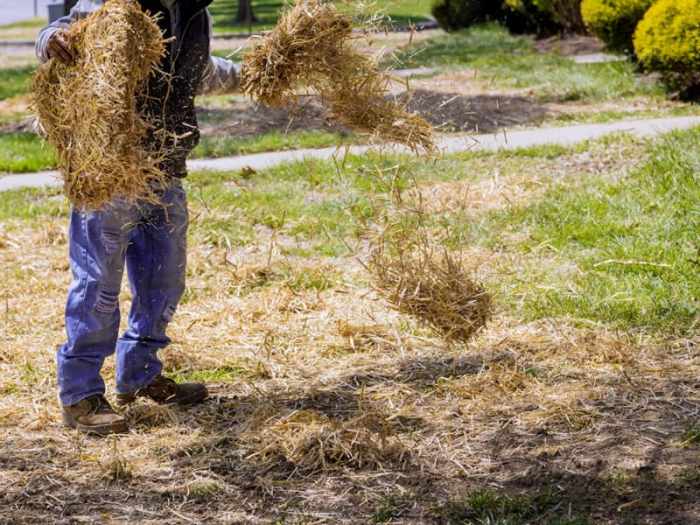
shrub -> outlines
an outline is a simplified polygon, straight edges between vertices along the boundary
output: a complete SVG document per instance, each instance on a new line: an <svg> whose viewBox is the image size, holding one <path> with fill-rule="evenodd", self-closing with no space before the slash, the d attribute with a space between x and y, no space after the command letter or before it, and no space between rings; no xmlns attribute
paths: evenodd
<svg viewBox="0 0 700 525"><path fill-rule="evenodd" d="M585 33L585 27L581 13L581 0L532 0L536 7L541 11L549 14L553 21L565 31L572 33Z"/></svg>
<svg viewBox="0 0 700 525"><path fill-rule="evenodd" d="M502 21L511 32L516 33L534 33L540 36L550 35L559 32L561 28L554 20L550 13L543 9L538 4L538 0L504 0L504 12L502 16Z"/></svg>
<svg viewBox="0 0 700 525"><path fill-rule="evenodd" d="M629 52L633 51L633 35L638 24L654 0L583 0L581 7L582 17L587 28L594 34L603 40L610 49Z"/></svg>
<svg viewBox="0 0 700 525"><path fill-rule="evenodd" d="M673 86L685 91L691 89L696 90L700 84L700 36L700 0L658 0L649 10L638 26L634 39L635 50L640 62L645 68L661 72Z"/></svg>
<svg viewBox="0 0 700 525"><path fill-rule="evenodd" d="M492 0L435 0L432 5L432 13L442 28L448 31L452 31L468 27L472 25L492 19L498 19L501 12L499 3Z"/></svg>
<svg viewBox="0 0 700 525"><path fill-rule="evenodd" d="M443 28L450 31L468 27L475 24L491 20L502 22L512 33L535 33L541 36L548 35L562 31L580 31L584 29L580 14L580 0L434 0L432 8L433 14Z"/></svg>

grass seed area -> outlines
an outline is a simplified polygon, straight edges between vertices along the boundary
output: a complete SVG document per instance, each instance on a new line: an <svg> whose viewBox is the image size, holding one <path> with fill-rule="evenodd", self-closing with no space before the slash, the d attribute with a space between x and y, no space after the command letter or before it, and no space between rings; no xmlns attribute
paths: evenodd
<svg viewBox="0 0 700 525"><path fill-rule="evenodd" d="M170 331L175 343L162 353L169 375L211 383L212 398L202 406L180 411L139 402L126 413L133 430L128 436L100 441L62 429L55 398L54 349L63 339L62 307L68 282L65 200L54 190L25 190L0 194L0 338L0 466L0 505L18 524L67 519L173 523L306 523L571 524L692 523L700 519L697 423L700 358L691 310L660 306L698 300L693 231L697 207L697 143L699 129L649 141L618 135L571 148L543 147L496 153L467 153L431 160L381 154L288 164L260 172L196 173L187 179L192 220L187 292ZM448 342L420 319L394 309L378 292L366 266L375 231L399 203L409 210L422 201L425 213L421 226L435 248L457 257L494 298L492 321L468 343ZM113 362L108 360L105 371L108 386L113 383ZM120 300L126 310L131 298L125 286Z"/></svg>

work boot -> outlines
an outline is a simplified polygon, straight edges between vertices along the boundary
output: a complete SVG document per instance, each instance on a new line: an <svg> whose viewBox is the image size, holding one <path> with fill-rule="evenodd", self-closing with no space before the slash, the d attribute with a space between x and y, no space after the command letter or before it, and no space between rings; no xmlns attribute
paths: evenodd
<svg viewBox="0 0 700 525"><path fill-rule="evenodd" d="M204 384L194 383L187 383L179 384L174 381L159 374L150 384L135 392L124 394L117 394L117 403L122 406L133 402L139 397L146 397L159 404L167 404L190 405L199 403L205 400L208 396L208 390Z"/></svg>
<svg viewBox="0 0 700 525"><path fill-rule="evenodd" d="M126 420L114 411L104 396L97 394L82 400L76 404L68 406L63 406L62 410L64 423L69 427L73 428L85 433L99 435L119 434L128 432L128 426Z"/></svg>

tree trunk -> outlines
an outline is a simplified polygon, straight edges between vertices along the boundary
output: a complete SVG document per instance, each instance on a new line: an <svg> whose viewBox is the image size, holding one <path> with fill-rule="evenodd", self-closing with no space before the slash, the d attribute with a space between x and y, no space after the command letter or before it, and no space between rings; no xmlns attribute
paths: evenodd
<svg viewBox="0 0 700 525"><path fill-rule="evenodd" d="M249 24L258 21L254 14L252 4L252 0L238 0L238 8L236 17L235 22L241 24Z"/></svg>

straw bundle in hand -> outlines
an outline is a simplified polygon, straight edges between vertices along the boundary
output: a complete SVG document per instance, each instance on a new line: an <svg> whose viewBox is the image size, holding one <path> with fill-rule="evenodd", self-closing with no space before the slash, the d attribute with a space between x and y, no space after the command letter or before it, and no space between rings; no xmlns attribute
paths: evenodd
<svg viewBox="0 0 700 525"><path fill-rule="evenodd" d="M33 104L49 141L56 150L67 196L78 208L97 209L117 198L133 201L157 201L157 191L168 178L160 168L163 154L145 149L145 139L149 125L138 112L137 99L144 89L147 81L165 53L165 43L157 22L146 14L136 0L110 0L102 8L69 27L69 38L77 56L74 64L67 65L53 59L40 67L33 81Z"/></svg>
<svg viewBox="0 0 700 525"><path fill-rule="evenodd" d="M434 146L431 126L423 119L409 112L402 106L385 98L391 78L379 69L374 59L362 53L353 46L352 21L350 17L338 11L332 3L321 0L297 0L295 6L283 14L277 26L254 46L244 59L242 86L244 92L263 104L274 107L292 105L297 101L296 91L302 87L312 88L318 93L330 112L331 117L352 129L370 133L380 139L404 144L414 150L432 151Z"/></svg>

